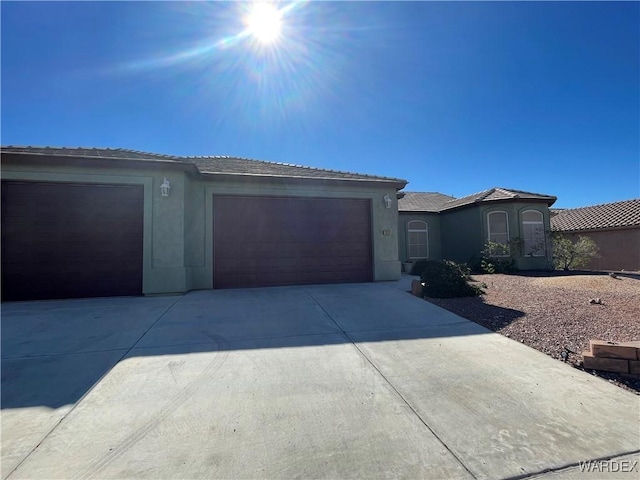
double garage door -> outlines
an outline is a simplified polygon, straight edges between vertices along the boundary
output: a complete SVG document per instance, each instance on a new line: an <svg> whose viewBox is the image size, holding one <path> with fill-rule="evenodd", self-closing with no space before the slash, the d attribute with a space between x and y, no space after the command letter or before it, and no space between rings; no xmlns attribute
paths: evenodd
<svg viewBox="0 0 640 480"><path fill-rule="evenodd" d="M94 297L142 294L143 256L144 191L142 186L3 181L2 188L2 301ZM223 288L372 281L371 208L369 199L353 199L229 196L214 196L213 277L215 288Z"/></svg>
<svg viewBox="0 0 640 480"><path fill-rule="evenodd" d="M126 295L138 295L142 293L143 243L143 186L20 182L2 181L2 300L28 300Z"/></svg>
<svg viewBox="0 0 640 480"><path fill-rule="evenodd" d="M357 282L372 282L371 217L370 200L363 199L219 196L214 196L214 236L213 247L214 269L214 288Z"/></svg>

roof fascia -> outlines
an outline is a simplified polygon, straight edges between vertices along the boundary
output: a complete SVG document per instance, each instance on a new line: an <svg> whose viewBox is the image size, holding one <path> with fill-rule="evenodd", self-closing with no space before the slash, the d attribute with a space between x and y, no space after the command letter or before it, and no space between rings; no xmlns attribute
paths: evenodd
<svg viewBox="0 0 640 480"><path fill-rule="evenodd" d="M496 204L519 203L544 203L549 206L553 205L557 199L555 197L551 197L548 199L529 199L517 198L509 199L487 200L474 201L474 202L449 208L440 209L440 213L444 213L464 208L467 208L475 206L490 205Z"/></svg>
<svg viewBox="0 0 640 480"><path fill-rule="evenodd" d="M113 168L116 162L119 168L126 168L139 169L144 168L161 170L159 169L184 170L197 172L196 166L192 163L155 159L144 160L142 159L130 159L114 157L89 156L57 155L50 155L38 153L16 152L2 152L1 159L2 163L40 165L50 165L52 157L61 162L56 164L75 166Z"/></svg>
<svg viewBox="0 0 640 480"><path fill-rule="evenodd" d="M44 153L18 152L2 152L1 158L2 162L18 164L47 165L51 163L52 157L66 165L78 166L113 167L115 162L120 167L137 168L170 169L185 170L205 179L218 178L240 178L251 183L278 182L282 184L314 184L323 183L327 184L358 185L393 187L398 191L405 187L409 182L379 179L339 179L319 177L302 177L218 172L220 173L201 172L195 163L156 159L133 159L113 157L60 155L48 155Z"/></svg>
<svg viewBox="0 0 640 480"><path fill-rule="evenodd" d="M281 184L292 184L317 185L318 183L329 184L349 185L353 186L355 184L366 186L392 187L398 190L402 189L408 182L397 182L392 180L358 179L339 179L319 177L302 177L261 174L229 173L215 172L217 173L205 172L200 172L201 176L206 179L214 179L218 178L223 179L233 178L240 179L244 182L255 183L271 183L275 182Z"/></svg>

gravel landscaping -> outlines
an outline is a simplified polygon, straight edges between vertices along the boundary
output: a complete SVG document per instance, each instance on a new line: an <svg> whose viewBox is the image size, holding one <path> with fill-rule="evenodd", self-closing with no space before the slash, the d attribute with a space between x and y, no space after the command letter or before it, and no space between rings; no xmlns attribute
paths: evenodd
<svg viewBox="0 0 640 480"><path fill-rule="evenodd" d="M485 294L479 297L444 299L426 298L426 300L492 330L529 346L560 360L563 351L570 351L567 361L582 370L582 352L589 349L589 340L620 341L640 340L640 277L619 275L616 279L604 273L574 272L526 273L512 274L472 275L474 281L486 284ZM640 378L634 376L592 371L588 372L599 376L640 395ZM590 303L590 299L600 299L602 304Z"/></svg>

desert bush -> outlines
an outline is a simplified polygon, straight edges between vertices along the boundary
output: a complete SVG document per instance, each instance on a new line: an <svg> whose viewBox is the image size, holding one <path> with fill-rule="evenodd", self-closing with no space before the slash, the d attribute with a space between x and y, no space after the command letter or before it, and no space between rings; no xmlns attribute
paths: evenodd
<svg viewBox="0 0 640 480"><path fill-rule="evenodd" d="M444 260L442 261L429 261L425 266L421 275L421 280L424 286L423 290L425 295L436 298L446 298L476 296L485 292L479 286L468 284L469 268L465 265L460 265L452 261Z"/></svg>
<svg viewBox="0 0 640 480"><path fill-rule="evenodd" d="M590 237L581 236L574 242L567 236L559 232L555 232L552 236L553 254L554 268L567 271L574 268L578 268L586 266L592 258L598 257L598 248L596 243Z"/></svg>

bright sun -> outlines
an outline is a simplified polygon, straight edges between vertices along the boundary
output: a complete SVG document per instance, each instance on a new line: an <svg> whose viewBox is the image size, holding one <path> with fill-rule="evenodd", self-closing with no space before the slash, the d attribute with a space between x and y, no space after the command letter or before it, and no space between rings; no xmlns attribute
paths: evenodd
<svg viewBox="0 0 640 480"><path fill-rule="evenodd" d="M259 3L254 6L252 10L245 20L247 26L248 32L256 38L260 43L265 44L272 43L277 40L281 32L281 13L275 6L265 3Z"/></svg>

